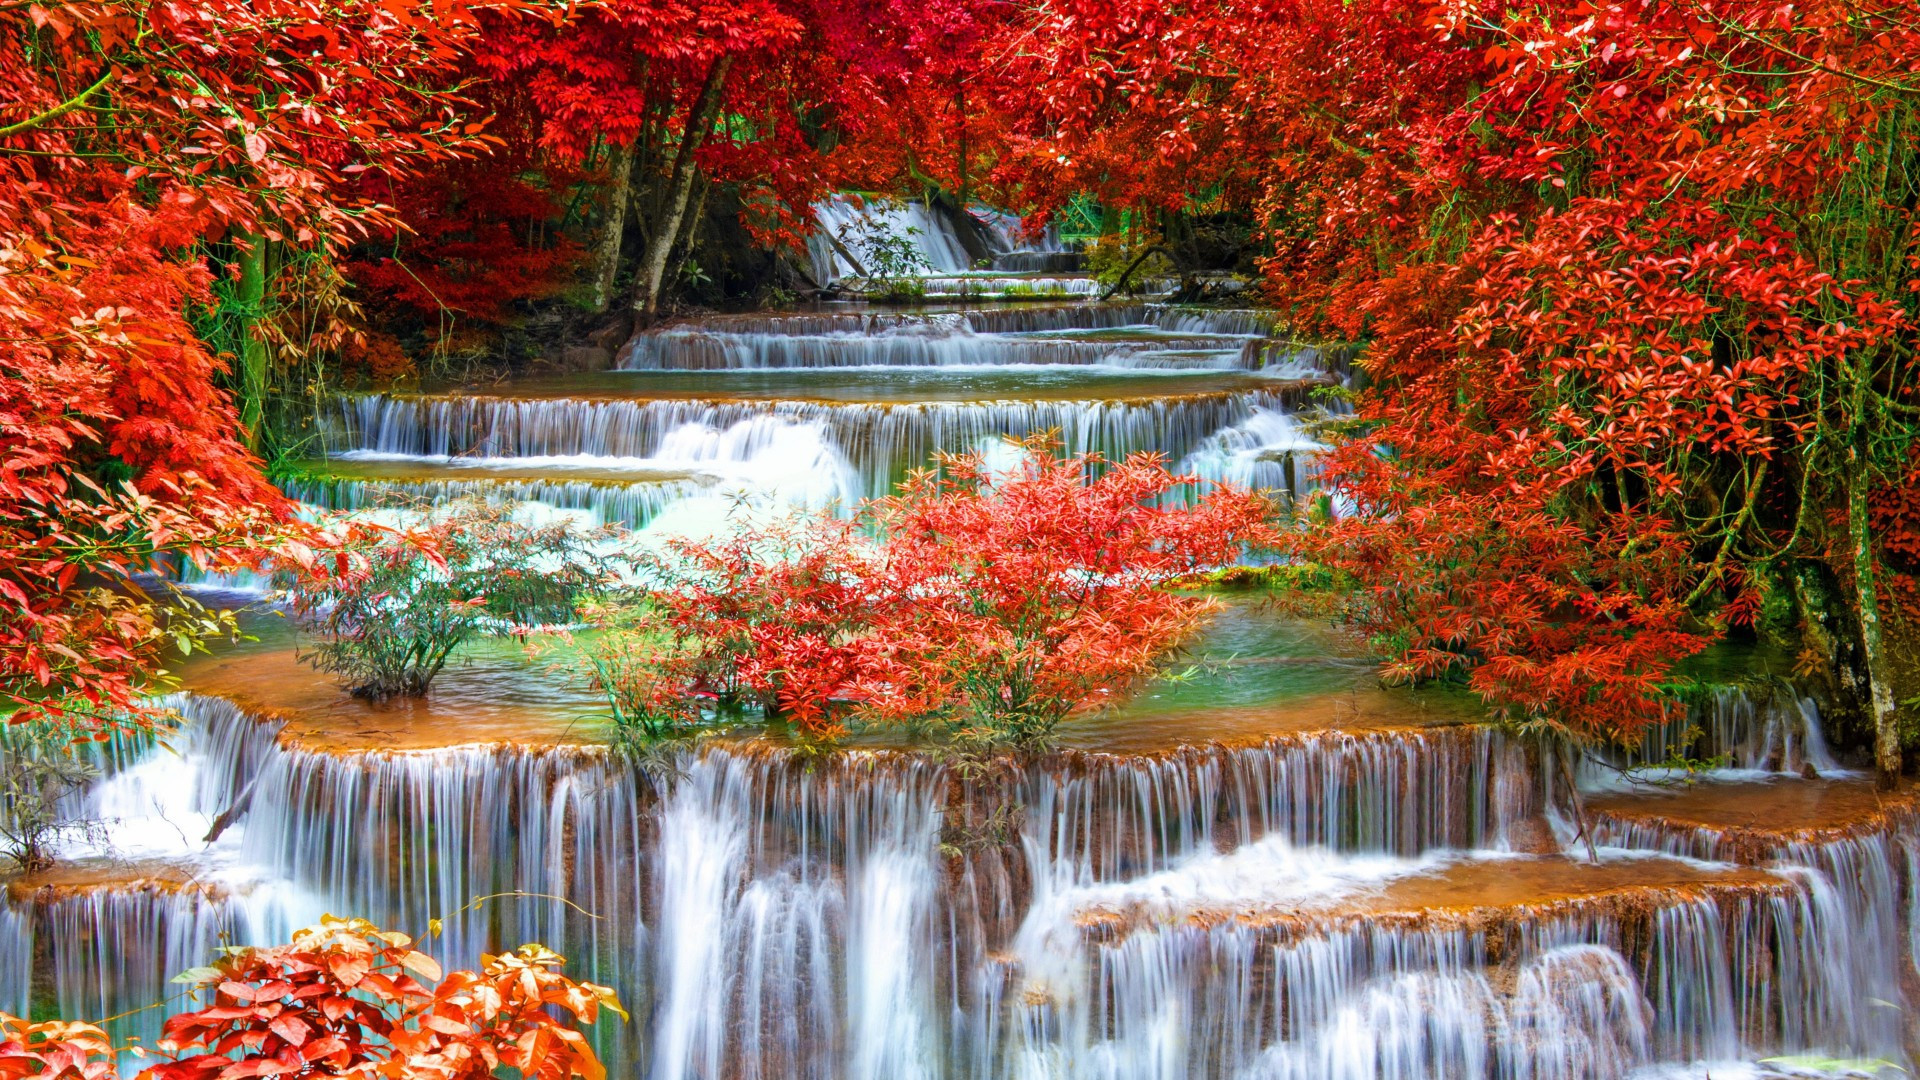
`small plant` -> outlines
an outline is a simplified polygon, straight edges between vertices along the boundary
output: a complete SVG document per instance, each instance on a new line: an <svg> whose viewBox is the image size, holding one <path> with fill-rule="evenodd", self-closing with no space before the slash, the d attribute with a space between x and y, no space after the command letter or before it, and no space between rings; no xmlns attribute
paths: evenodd
<svg viewBox="0 0 1920 1080"><path fill-rule="evenodd" d="M699 658L686 642L661 629L658 613L644 598L608 600L587 605L581 615L596 631L583 641L570 634L564 636L575 661L585 670L590 686L604 697L612 727L614 749L623 755L642 762L659 761L664 753L688 744L709 726L691 682Z"/></svg>
<svg viewBox="0 0 1920 1080"><path fill-rule="evenodd" d="M907 226L897 235L880 218L864 217L855 221L848 231L847 243L858 253L867 276L866 287L880 299L896 302L905 302L925 297L925 282L919 277L932 269L913 240L921 233L916 227Z"/></svg>
<svg viewBox="0 0 1920 1080"><path fill-rule="evenodd" d="M584 596L614 579L612 563L597 548L604 537L563 520L538 526L519 521L513 507L468 500L449 505L410 528L389 528L361 521L344 521L331 559L318 559L281 571L295 614L318 640L301 658L319 670L339 675L353 695L373 699L424 694L457 647L485 631L526 635L535 627L572 621Z"/></svg>
<svg viewBox="0 0 1920 1080"><path fill-rule="evenodd" d="M0 853L25 872L33 872L54 865L52 849L61 839L98 832L99 824L79 818L68 809L68 800L96 779L100 772L81 754L76 740L82 733L60 720L37 720L0 725Z"/></svg>

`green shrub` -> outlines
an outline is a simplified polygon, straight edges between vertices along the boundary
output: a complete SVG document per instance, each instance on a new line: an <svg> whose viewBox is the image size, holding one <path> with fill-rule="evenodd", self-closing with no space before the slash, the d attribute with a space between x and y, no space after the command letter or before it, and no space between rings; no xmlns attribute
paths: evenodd
<svg viewBox="0 0 1920 1080"><path fill-rule="evenodd" d="M52 847L60 838L97 831L98 825L73 814L68 800L99 776L97 768L80 753L76 729L62 721L40 720L17 723L0 722L0 853L24 871L32 872L53 865Z"/></svg>
<svg viewBox="0 0 1920 1080"><path fill-rule="evenodd" d="M606 534L585 530L566 520L536 526L517 519L512 506L465 500L434 511L413 527L393 528L343 519L336 549L326 556L281 572L295 613L316 642L301 658L319 670L338 675L353 695L376 699L424 694L459 645L484 632L524 635L537 626L572 622L582 598L616 578L614 563L601 551Z"/></svg>

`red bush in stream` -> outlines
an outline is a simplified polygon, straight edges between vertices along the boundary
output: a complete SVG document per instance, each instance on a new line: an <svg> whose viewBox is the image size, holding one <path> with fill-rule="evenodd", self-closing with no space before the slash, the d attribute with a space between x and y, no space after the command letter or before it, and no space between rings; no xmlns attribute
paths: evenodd
<svg viewBox="0 0 1920 1080"><path fill-rule="evenodd" d="M915 474L895 496L865 506L857 520L749 526L718 542L674 544L663 567L670 584L653 595L664 624L682 641L698 642L688 687L719 696L749 694L817 738L841 734L843 717L882 723L937 723L961 738L1016 742L1043 741L1063 717L1115 703L1131 685L1157 668L1210 610L1210 601L1166 588L1181 577L1232 563L1248 548L1272 541L1263 500L1223 487L1182 503L1176 497L1195 480L1170 473L1156 455L1137 455L1113 464L1095 455L1061 457L1045 442L1031 441L1022 464L996 475L978 455L944 459L941 471Z"/></svg>

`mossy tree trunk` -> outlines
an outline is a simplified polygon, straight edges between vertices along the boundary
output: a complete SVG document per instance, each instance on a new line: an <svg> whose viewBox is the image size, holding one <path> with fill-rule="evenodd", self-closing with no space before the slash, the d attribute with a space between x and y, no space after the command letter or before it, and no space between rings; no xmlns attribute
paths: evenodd
<svg viewBox="0 0 1920 1080"><path fill-rule="evenodd" d="M686 216L696 170L696 154L719 116L725 83L732 57L723 55L716 58L708 69L701 91L688 118L668 179L668 186L660 217L650 232L633 307L643 321L650 321L657 315L660 295L671 251L682 230L682 223Z"/></svg>
<svg viewBox="0 0 1920 1080"><path fill-rule="evenodd" d="M262 235L245 234L239 238L239 275L234 296L241 395L241 419L248 447L258 453L264 449L266 402L270 381L270 351L264 336L262 322L265 317L268 243Z"/></svg>

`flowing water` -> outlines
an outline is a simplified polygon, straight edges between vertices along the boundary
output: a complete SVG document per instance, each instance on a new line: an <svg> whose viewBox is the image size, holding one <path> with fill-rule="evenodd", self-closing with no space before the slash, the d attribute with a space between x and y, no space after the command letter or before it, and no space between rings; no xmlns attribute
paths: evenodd
<svg viewBox="0 0 1920 1080"><path fill-rule="evenodd" d="M748 733L681 754L667 780L607 754L590 696L565 673L499 642L475 649L420 702L363 703L303 668L282 621L266 618L255 642L188 666L178 733L102 751L106 775L83 799L106 835L74 840L59 871L9 882L0 911L0 1008L95 1019L147 1006L220 944L273 943L328 910L419 933L443 920L435 951L454 964L530 939L567 954L576 974L615 986L635 1017L593 1033L616 1076L635 1078L1578 1078L1787 1075L1787 1057L1850 1059L1858 1075L1911 1066L1907 990L1920 976L1920 813L1906 794L1883 800L1833 757L1810 702L1725 692L1632 754L1577 770L1578 802L1537 750L1488 726L1461 696L1380 689L1350 641L1242 596L1229 602L1200 641L1191 678L1152 687L1116 713L1069 724L1058 749L1038 758L953 763L903 740L869 739L817 759ZM1050 304L722 315L649 331L623 351L620 371L488 388L341 397L321 417L327 453L287 483L296 498L345 509L479 494L650 530L710 528L732 494L847 508L943 450L1004 451L999 437L1056 428L1069 449L1157 453L1201 476L1302 496L1316 484L1311 389L1342 378L1348 357L1277 340L1267 315L1125 304ZM999 271L1061 275L1062 252L1016 244L1002 222ZM928 218L928 262L955 281L967 267ZM160 1012L116 1018L117 1034L152 1040ZM1704 774L1624 768L1713 758Z"/></svg>

